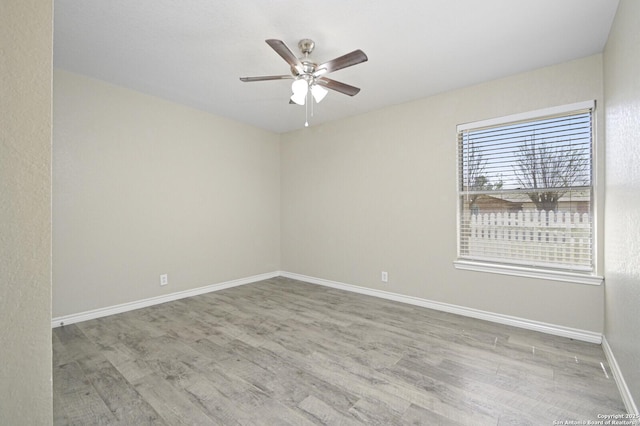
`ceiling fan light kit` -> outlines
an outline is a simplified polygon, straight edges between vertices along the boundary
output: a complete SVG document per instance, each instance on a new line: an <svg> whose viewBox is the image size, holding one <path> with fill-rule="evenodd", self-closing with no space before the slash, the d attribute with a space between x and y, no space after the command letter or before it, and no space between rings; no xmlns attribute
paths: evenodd
<svg viewBox="0 0 640 426"><path fill-rule="evenodd" d="M304 105L307 95L309 89L309 85L307 81L303 79L297 78L292 84L292 91L293 93L290 99L295 103L299 105Z"/></svg>
<svg viewBox="0 0 640 426"><path fill-rule="evenodd" d="M317 85L312 85L311 88L312 95L316 102L319 103L324 99L328 92L328 90L327 90L321 86Z"/></svg>
<svg viewBox="0 0 640 426"><path fill-rule="evenodd" d="M310 83L305 79L301 78L297 78L292 84L292 95L290 99L295 103L299 105L305 105L307 96L310 91L311 94L316 103L320 103L324 98L329 91L314 82Z"/></svg>
<svg viewBox="0 0 640 426"><path fill-rule="evenodd" d="M315 46L314 40L304 39L299 41L298 46L303 56L298 59L282 40L268 39L265 42L289 64L291 73L290 75L248 77L240 77L241 82L250 82L287 79L294 79L291 87L292 93L290 103L307 106L315 100L316 104L321 102L327 94L329 89L354 97L360 90L359 88L324 77L326 74L367 61L368 59L365 53L359 49L329 61L319 64L313 61L309 57ZM308 126L308 118L304 126Z"/></svg>

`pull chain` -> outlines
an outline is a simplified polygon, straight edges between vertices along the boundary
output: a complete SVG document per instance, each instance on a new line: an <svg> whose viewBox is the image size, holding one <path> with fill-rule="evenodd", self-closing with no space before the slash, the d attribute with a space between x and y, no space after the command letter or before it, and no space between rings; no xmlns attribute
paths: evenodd
<svg viewBox="0 0 640 426"><path fill-rule="evenodd" d="M307 127L309 126L308 119L308 109L309 99L310 101L309 92L311 91L307 91L306 97L307 95L307 100L305 103L305 127Z"/></svg>

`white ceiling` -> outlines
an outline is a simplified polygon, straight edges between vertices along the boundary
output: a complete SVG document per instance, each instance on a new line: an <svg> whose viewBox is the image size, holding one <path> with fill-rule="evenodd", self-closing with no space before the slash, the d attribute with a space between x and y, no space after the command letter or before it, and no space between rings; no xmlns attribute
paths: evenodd
<svg viewBox="0 0 640 426"><path fill-rule="evenodd" d="M327 75L331 78L362 88L355 98L331 91L322 103L315 105L311 125L354 115L489 80L602 52L618 5L618 0L314 0L55 0L54 43L54 66L191 106L275 132L285 132L304 127L305 107L288 104L291 80L245 83L238 81L240 76L287 74L290 67L263 40L270 38L281 39L298 55L297 42L302 38L312 38L317 44L311 58L323 62L360 48L368 55L370 61Z"/></svg>

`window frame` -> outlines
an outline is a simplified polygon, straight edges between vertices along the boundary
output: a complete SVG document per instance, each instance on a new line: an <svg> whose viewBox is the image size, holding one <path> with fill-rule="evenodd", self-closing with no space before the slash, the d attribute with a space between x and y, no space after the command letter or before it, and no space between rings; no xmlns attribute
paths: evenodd
<svg viewBox="0 0 640 426"><path fill-rule="evenodd" d="M598 275L598 260L600 252L598 237L598 175L596 101L590 100L499 117L460 124L456 127L456 244L457 248L456 259L453 263L456 269L509 275L591 285L602 285L604 277ZM458 136L463 131L487 127L513 124L518 122L538 120L550 116L568 114L578 111L587 109L591 111L591 188L592 240L592 251L593 271L577 272L541 267L531 267L514 264L495 262L488 260L475 260L461 257L461 190L460 185L462 169L459 165L461 155Z"/></svg>

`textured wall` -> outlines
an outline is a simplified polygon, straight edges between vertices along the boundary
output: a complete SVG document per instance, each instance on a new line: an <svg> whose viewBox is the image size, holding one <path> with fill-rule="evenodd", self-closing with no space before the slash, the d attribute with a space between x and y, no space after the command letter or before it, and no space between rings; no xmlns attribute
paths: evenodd
<svg viewBox="0 0 640 426"><path fill-rule="evenodd" d="M52 2L33 0L10 0L0 2L0 178L0 319L0 423L4 425L46 425L52 422L51 364L51 211L50 207L51 195L50 162L51 148L51 112Z"/></svg>
<svg viewBox="0 0 640 426"><path fill-rule="evenodd" d="M54 74L53 231L53 317L61 316L148 298L278 270L280 262L279 147L278 135L126 89L56 69ZM160 287L159 276L164 273L169 274L169 285Z"/></svg>
<svg viewBox="0 0 640 426"><path fill-rule="evenodd" d="M603 321L603 287L457 270L453 266L456 255L456 128L457 124L586 100L602 98L602 56L595 56L510 77L397 106L283 135L282 142L282 269L286 271L508 315L602 333ZM381 283L380 276L382 270L389 272L389 284Z"/></svg>
<svg viewBox="0 0 640 426"><path fill-rule="evenodd" d="M640 28L640 2L633 0L621 0L604 54L604 73L606 104L606 172L605 249L606 299L605 336L612 350L636 404L640 402L640 180Z"/></svg>

